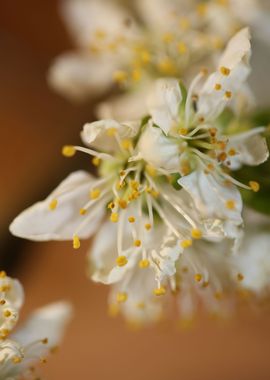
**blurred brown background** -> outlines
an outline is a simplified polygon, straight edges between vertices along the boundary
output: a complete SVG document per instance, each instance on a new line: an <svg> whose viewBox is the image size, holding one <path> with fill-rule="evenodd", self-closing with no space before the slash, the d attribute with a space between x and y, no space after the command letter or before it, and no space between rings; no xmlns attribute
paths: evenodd
<svg viewBox="0 0 270 380"><path fill-rule="evenodd" d="M226 380L268 380L270 376L269 348L270 344L270 315L259 316L242 314L231 323L221 324L201 319L194 329L184 332L178 329L175 324L169 322L161 326L138 332L130 331L120 319L114 320L108 318L106 304L107 288L90 283L85 277L85 254L88 243L84 244L80 252L75 254L69 243L31 243L10 237L8 226L13 217L24 208L45 196L68 172L83 165L78 159L66 160L60 154L61 145L78 141L78 133L83 123L93 118L91 105L75 106L51 92L46 83L46 71L53 57L62 51L73 47L57 13L57 1L14 0L0 2L0 37L1 49L0 72L0 120L2 141L1 148L1 182L0 193L1 205L0 222L1 266L22 281L26 292L25 316L36 307L62 298L73 301L75 308L75 318L68 331L63 345L60 350L43 369L44 377L50 380L63 379L78 379L159 380ZM269 89L264 80L260 86L254 74L253 81L257 87L257 92ZM270 66L266 54L260 62L260 72ZM260 73L260 79L266 77Z"/></svg>

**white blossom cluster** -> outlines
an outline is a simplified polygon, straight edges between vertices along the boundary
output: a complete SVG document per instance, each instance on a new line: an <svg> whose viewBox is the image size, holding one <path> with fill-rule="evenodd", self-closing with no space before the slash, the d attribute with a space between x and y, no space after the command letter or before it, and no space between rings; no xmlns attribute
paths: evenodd
<svg viewBox="0 0 270 380"><path fill-rule="evenodd" d="M247 80L250 73L251 41L250 30L259 36L267 34L267 26L263 29L265 13L258 1L228 0L191 1L177 0L136 0L131 4L127 2L99 0L65 0L61 9L78 46L77 50L63 55L56 59L50 70L49 79L54 88L69 98L78 100L103 95L111 89L118 93L98 106L98 110L101 120L85 124L81 133L83 146L65 145L62 152L68 158L79 152L89 154L97 171L97 177L85 171L77 171L71 174L44 200L23 211L11 224L10 231L17 236L37 241L58 240L72 240L74 249L79 249L81 240L94 237L88 256L88 273L93 281L111 285L109 308L112 314L122 313L129 321L141 324L157 321L174 308L184 320L191 320L202 307L209 313L228 315L236 308L239 294L249 292L259 298L267 294L270 283L269 235L266 227L257 223L254 229L251 216L243 217L243 202L240 189L258 193L261 185L251 177L246 184L236 179L235 172L244 166L257 166L268 160L267 129L264 125L254 127L248 118L248 112L256 104Z"/></svg>

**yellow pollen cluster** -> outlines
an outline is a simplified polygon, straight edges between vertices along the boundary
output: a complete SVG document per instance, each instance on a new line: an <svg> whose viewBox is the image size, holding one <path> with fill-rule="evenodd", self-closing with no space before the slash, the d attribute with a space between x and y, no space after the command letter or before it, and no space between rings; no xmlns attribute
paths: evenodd
<svg viewBox="0 0 270 380"><path fill-rule="evenodd" d="M93 157L92 160L92 164L97 167L99 166L101 160L99 160L101 159L97 157Z"/></svg>
<svg viewBox="0 0 270 380"><path fill-rule="evenodd" d="M0 278L5 278L7 275L5 271L0 271Z"/></svg>
<svg viewBox="0 0 270 380"><path fill-rule="evenodd" d="M137 239L134 241L134 246L136 247L140 247L141 245L141 240Z"/></svg>
<svg viewBox="0 0 270 380"><path fill-rule="evenodd" d="M185 136L187 135L188 131L188 129L186 128L180 128L178 131L179 134Z"/></svg>
<svg viewBox="0 0 270 380"><path fill-rule="evenodd" d="M192 238L196 239L200 239L202 238L202 234L201 230L197 229L192 229L191 234Z"/></svg>
<svg viewBox="0 0 270 380"><path fill-rule="evenodd" d="M135 221L135 217L131 216L128 218L129 223L134 223Z"/></svg>
<svg viewBox="0 0 270 380"><path fill-rule="evenodd" d="M249 184L250 188L255 192L258 192L260 189L260 184L258 182L254 181L250 181Z"/></svg>
<svg viewBox="0 0 270 380"><path fill-rule="evenodd" d="M126 200L122 199L120 199L119 198L118 203L120 207L120 208L125 209L127 208L127 204Z"/></svg>
<svg viewBox="0 0 270 380"><path fill-rule="evenodd" d="M110 221L114 223L117 223L118 221L119 216L118 213L111 213L110 217Z"/></svg>
<svg viewBox="0 0 270 380"><path fill-rule="evenodd" d="M9 318L12 314L10 310L6 309L8 310L4 310L3 315L5 318Z"/></svg>
<svg viewBox="0 0 270 380"><path fill-rule="evenodd" d="M179 42L177 45L177 49L180 54L185 54L187 51L187 45L183 42Z"/></svg>
<svg viewBox="0 0 270 380"><path fill-rule="evenodd" d="M78 236L76 235L74 235L73 238L73 248L75 249L79 249L80 247L80 240Z"/></svg>
<svg viewBox="0 0 270 380"><path fill-rule="evenodd" d="M150 176L155 177L157 173L156 169L152 166L150 165L146 165L146 171Z"/></svg>
<svg viewBox="0 0 270 380"><path fill-rule="evenodd" d="M140 259L139 266L140 268L145 269L143 268L148 268L150 264L149 260L147 259L142 259L141 261Z"/></svg>
<svg viewBox="0 0 270 380"><path fill-rule="evenodd" d="M121 141L121 145L123 149L127 150L132 148L132 140L128 139L124 139Z"/></svg>
<svg viewBox="0 0 270 380"><path fill-rule="evenodd" d="M231 156L235 156L237 154L235 150L236 149L231 148L228 152L228 155Z"/></svg>
<svg viewBox="0 0 270 380"><path fill-rule="evenodd" d="M22 359L22 358L18 356L14 356L12 359L12 361L14 364L18 364L21 363Z"/></svg>
<svg viewBox="0 0 270 380"><path fill-rule="evenodd" d="M231 99L232 95L232 92L231 91L227 91L225 92L225 96L227 99Z"/></svg>
<svg viewBox="0 0 270 380"><path fill-rule="evenodd" d="M97 189L92 189L89 194L89 197L94 200L94 199L98 199L100 195L101 192L100 189L96 188Z"/></svg>
<svg viewBox="0 0 270 380"><path fill-rule="evenodd" d="M161 287L154 289L154 295L158 296L162 296L166 294L166 290L165 287L161 286Z"/></svg>
<svg viewBox="0 0 270 380"><path fill-rule="evenodd" d="M127 256L118 256L116 260L116 264L120 267L122 267L126 265L128 261L126 257Z"/></svg>
<svg viewBox="0 0 270 380"><path fill-rule="evenodd" d="M237 276L237 280L240 282L244 280L244 277L242 273L238 273Z"/></svg>
<svg viewBox="0 0 270 380"><path fill-rule="evenodd" d="M231 71L229 68L222 66L221 68L220 66L220 71L222 75L227 76L229 76Z"/></svg>
<svg viewBox="0 0 270 380"><path fill-rule="evenodd" d="M169 75L175 75L177 71L176 67L174 63L170 58L166 57L158 63L158 69L162 74Z"/></svg>
<svg viewBox="0 0 270 380"><path fill-rule="evenodd" d="M198 273L196 274L195 274L194 278L196 282L200 282L201 281L203 277L202 274Z"/></svg>
<svg viewBox="0 0 270 380"><path fill-rule="evenodd" d="M0 305L4 305L6 302L6 300L2 299L0 301Z"/></svg>
<svg viewBox="0 0 270 380"><path fill-rule="evenodd" d="M226 201L226 208L230 210L235 210L235 201L231 199L230 199Z"/></svg>
<svg viewBox="0 0 270 380"><path fill-rule="evenodd" d="M125 301L129 298L128 297L127 293L123 292L119 292L118 294L117 292L117 301L118 303L122 303L127 302Z"/></svg>
<svg viewBox="0 0 270 380"><path fill-rule="evenodd" d="M53 201L52 199L49 205L49 209L52 211L56 209L58 204L58 203L57 199L53 199Z"/></svg>
<svg viewBox="0 0 270 380"><path fill-rule="evenodd" d="M149 231L151 228L152 227L150 223L146 223L145 225L145 229Z"/></svg>
<svg viewBox="0 0 270 380"><path fill-rule="evenodd" d="M222 85L218 83L216 84L215 84L214 88L216 91L220 91L222 89Z"/></svg>
<svg viewBox="0 0 270 380"><path fill-rule="evenodd" d="M69 145L65 146L62 149L62 154L66 157L73 157L75 155L76 151L76 150L74 146L67 146Z"/></svg>
<svg viewBox="0 0 270 380"><path fill-rule="evenodd" d="M192 240L188 239L184 240L180 243L180 245L181 247L185 249L190 247L191 245L192 247Z"/></svg>
<svg viewBox="0 0 270 380"><path fill-rule="evenodd" d="M113 75L113 79L116 83L121 84L125 82L126 82L126 81L128 77L127 73L126 72L122 70L117 70L119 71L115 71Z"/></svg>
<svg viewBox="0 0 270 380"><path fill-rule="evenodd" d="M81 208L80 211L80 215L82 215L82 216L86 214L87 212L87 210L83 208Z"/></svg>

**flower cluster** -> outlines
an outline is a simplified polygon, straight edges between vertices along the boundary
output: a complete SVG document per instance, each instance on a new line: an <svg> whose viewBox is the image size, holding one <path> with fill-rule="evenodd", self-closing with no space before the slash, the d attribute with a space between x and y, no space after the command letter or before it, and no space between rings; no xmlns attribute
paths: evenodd
<svg viewBox="0 0 270 380"><path fill-rule="evenodd" d="M36 367L37 363L45 363L49 354L54 352L62 337L65 328L70 319L71 313L71 307L68 303L62 302L51 304L35 311L25 325L17 331L13 332L13 329L18 321L19 315L24 299L24 295L22 287L19 281L8 277L4 271L0 271L0 375L1 379L33 379L37 378Z"/></svg>
<svg viewBox="0 0 270 380"><path fill-rule="evenodd" d="M33 240L72 240L74 249L80 249L80 240L95 235L89 258L89 274L94 281L112 285L110 297L110 313L115 314L121 311L129 320L142 323L160 319L170 308L174 294L181 316L187 320L193 317L200 304L209 312L229 314L232 309L238 292L245 283L249 287L249 280L245 280L245 265L239 254L245 241L242 214L243 203L238 187L258 192L261 185L251 178L248 183L241 183L234 178L233 171L244 165L256 166L267 160L269 154L263 126L251 129L245 118L245 111L251 103L251 96L246 82L250 71L249 61L251 53L249 29L243 28L232 37L212 73L202 69L190 83L188 89L179 79L172 76L156 79L149 87L145 103L147 111L143 119L131 121L119 121L108 119L85 124L81 133L84 147L69 145L63 147L62 153L67 157L72 157L77 152L82 152L90 155L98 173L98 178L84 171L78 171L68 176L45 200L34 205L17 217L9 228L14 235ZM103 41L105 36L95 36Z"/></svg>

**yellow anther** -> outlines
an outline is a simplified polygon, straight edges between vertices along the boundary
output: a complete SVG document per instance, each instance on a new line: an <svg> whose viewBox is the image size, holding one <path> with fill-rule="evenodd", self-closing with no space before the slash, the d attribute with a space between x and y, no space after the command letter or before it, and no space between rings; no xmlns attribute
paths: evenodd
<svg viewBox="0 0 270 380"><path fill-rule="evenodd" d="M200 282L201 281L203 277L202 274L198 273L196 274L195 274L194 278L196 282Z"/></svg>
<svg viewBox="0 0 270 380"><path fill-rule="evenodd" d="M114 223L117 223L118 221L119 216L118 213L111 213L110 217L110 221Z"/></svg>
<svg viewBox="0 0 270 380"><path fill-rule="evenodd" d="M10 330L6 329L1 329L0 332L0 337L3 339L7 338L10 333Z"/></svg>
<svg viewBox="0 0 270 380"><path fill-rule="evenodd" d="M183 42L179 42L177 45L177 49L180 54L185 54L187 51L187 45Z"/></svg>
<svg viewBox="0 0 270 380"><path fill-rule="evenodd" d="M182 175L185 175L183 176L190 174L191 170L190 164L186 161L182 161L180 167L180 168Z"/></svg>
<svg viewBox="0 0 270 380"><path fill-rule="evenodd" d="M222 298L222 292L218 292L218 291L214 293L214 296L216 300L221 300Z"/></svg>
<svg viewBox="0 0 270 380"><path fill-rule="evenodd" d="M113 209L115 207L115 203L114 202L110 202L107 207L109 208L107 209Z"/></svg>
<svg viewBox="0 0 270 380"><path fill-rule="evenodd" d="M80 247L80 240L78 236L79 235L74 235L73 238L73 248L75 249L79 249Z"/></svg>
<svg viewBox="0 0 270 380"><path fill-rule="evenodd" d="M123 189L125 187L126 183L125 181L119 181L116 185L117 190Z"/></svg>
<svg viewBox="0 0 270 380"><path fill-rule="evenodd" d="M184 136L187 135L188 131L188 129L186 128L180 128L178 131L179 134Z"/></svg>
<svg viewBox="0 0 270 380"><path fill-rule="evenodd" d="M116 132L116 128L111 127L113 128L108 128L106 131L107 136L111 137L115 136Z"/></svg>
<svg viewBox="0 0 270 380"><path fill-rule="evenodd" d="M149 52L146 50L142 50L140 54L141 59L144 64L148 64L151 60L151 56Z"/></svg>
<svg viewBox="0 0 270 380"><path fill-rule="evenodd" d="M6 302L6 300L2 299L0 301L0 305L4 305Z"/></svg>
<svg viewBox="0 0 270 380"><path fill-rule="evenodd" d="M209 128L209 130L208 131L211 137L215 137L217 133L217 128Z"/></svg>
<svg viewBox="0 0 270 380"><path fill-rule="evenodd" d="M135 82L139 82L141 80L142 76L142 72L138 69L134 69L131 74L132 80Z"/></svg>
<svg viewBox="0 0 270 380"><path fill-rule="evenodd" d="M87 210L83 208L81 208L79 212L80 212L80 216L81 214L82 216L86 214L87 212Z"/></svg>
<svg viewBox="0 0 270 380"><path fill-rule="evenodd" d="M232 92L231 91L227 91L225 92L225 96L227 99L231 99L232 97Z"/></svg>
<svg viewBox="0 0 270 380"><path fill-rule="evenodd" d="M5 278L7 275L5 271L0 271L0 278Z"/></svg>
<svg viewBox="0 0 270 380"><path fill-rule="evenodd" d="M136 305L137 308L142 310L145 309L145 305L146 306L144 302L138 302Z"/></svg>
<svg viewBox="0 0 270 380"><path fill-rule="evenodd" d="M14 364L18 364L21 363L22 359L22 358L18 356L14 356L12 359L12 361Z"/></svg>
<svg viewBox="0 0 270 380"><path fill-rule="evenodd" d="M12 314L10 310L4 310L3 315L4 317L9 318Z"/></svg>
<svg viewBox="0 0 270 380"><path fill-rule="evenodd" d="M184 240L180 243L180 245L181 247L185 249L190 247L191 245L192 247L192 240L188 239Z"/></svg>
<svg viewBox="0 0 270 380"><path fill-rule="evenodd" d="M141 269L148 268L150 264L150 263L148 259L142 259L141 261L140 259L139 266Z"/></svg>
<svg viewBox="0 0 270 380"><path fill-rule="evenodd" d="M131 216L128 218L129 223L134 223L135 221L135 217Z"/></svg>
<svg viewBox="0 0 270 380"><path fill-rule="evenodd" d="M202 284L203 289L204 288L207 288L209 285L209 281L204 281Z"/></svg>
<svg viewBox="0 0 270 380"><path fill-rule="evenodd" d="M235 205L236 207L235 201L231 199L230 199L226 201L226 208L230 210L235 210Z"/></svg>
<svg viewBox="0 0 270 380"><path fill-rule="evenodd" d="M97 199L99 198L101 193L100 189L96 188L97 189L91 189L89 195L89 196L92 200Z"/></svg>
<svg viewBox="0 0 270 380"><path fill-rule="evenodd" d="M165 33L162 38L163 42L168 43L169 43L173 42L174 38L174 35L171 33Z"/></svg>
<svg viewBox="0 0 270 380"><path fill-rule="evenodd" d="M188 267L184 266L182 269L183 274L184 273L188 273L189 271Z"/></svg>
<svg viewBox="0 0 270 380"><path fill-rule="evenodd" d="M141 240L137 239L134 241L134 246L139 247L141 246Z"/></svg>
<svg viewBox="0 0 270 380"><path fill-rule="evenodd" d="M211 171L213 171L215 167L214 166L212 163L208 163L210 164L207 164L207 169Z"/></svg>
<svg viewBox="0 0 270 380"><path fill-rule="evenodd" d="M196 239L200 239L202 238L202 234L201 230L194 228L193 230L192 228L191 234L192 238Z"/></svg>
<svg viewBox="0 0 270 380"><path fill-rule="evenodd" d="M123 83L127 80L127 76L128 77L126 72L121 70L117 70L119 71L115 71L113 75L113 80L118 83L121 84L119 83Z"/></svg>
<svg viewBox="0 0 270 380"><path fill-rule="evenodd" d="M100 158L96 157L93 157L92 160L92 164L97 167L97 165L98 167L101 161Z"/></svg>
<svg viewBox="0 0 270 380"><path fill-rule="evenodd" d="M235 156L237 153L235 149L231 148L228 152L228 155L231 156Z"/></svg>
<svg viewBox="0 0 270 380"><path fill-rule="evenodd" d="M224 162L227 158L227 154L224 152L220 153L218 156L218 160L222 162Z"/></svg>
<svg viewBox="0 0 270 380"><path fill-rule="evenodd" d="M122 177L126 175L126 171L125 170L121 170L119 173L120 177Z"/></svg>
<svg viewBox="0 0 270 380"><path fill-rule="evenodd" d="M258 192L260 189L260 184L258 182L254 181L249 181L249 185L251 189L255 192Z"/></svg>
<svg viewBox="0 0 270 380"><path fill-rule="evenodd" d="M40 357L40 363L45 364L47 363L47 359L44 357Z"/></svg>
<svg viewBox="0 0 270 380"><path fill-rule="evenodd" d="M154 167L150 165L146 165L146 171L150 176L155 177L157 174L157 172L155 168Z"/></svg>
<svg viewBox="0 0 270 380"><path fill-rule="evenodd" d="M139 187L139 185L140 185L138 181L132 180L133 181L129 181L131 182L129 183L131 188L134 190L138 191Z"/></svg>
<svg viewBox="0 0 270 380"><path fill-rule="evenodd" d="M240 282L244 280L244 277L242 273L238 273L237 276L237 280Z"/></svg>
<svg viewBox="0 0 270 380"><path fill-rule="evenodd" d="M57 199L53 199L53 201L52 199L49 205L49 209L52 211L56 209L58 204L58 203Z"/></svg>
<svg viewBox="0 0 270 380"><path fill-rule="evenodd" d="M97 29L94 34L96 38L101 40L105 39L106 35L106 32L105 31L101 29Z"/></svg>
<svg viewBox="0 0 270 380"><path fill-rule="evenodd" d="M127 302L125 301L129 298L128 297L127 293L123 292L119 292L118 294L117 292L117 296L116 298L118 303L122 303Z"/></svg>
<svg viewBox="0 0 270 380"><path fill-rule="evenodd" d="M118 256L116 260L116 264L120 267L121 267L125 266L128 262L127 258L125 257L127 256Z"/></svg>
<svg viewBox="0 0 270 380"><path fill-rule="evenodd" d="M197 6L197 11L200 16L205 16L207 11L207 4L205 3L199 3Z"/></svg>
<svg viewBox="0 0 270 380"><path fill-rule="evenodd" d="M152 227L150 223L146 223L145 225L145 229L149 231Z"/></svg>
<svg viewBox="0 0 270 380"><path fill-rule="evenodd" d="M62 154L66 157L73 157L75 155L76 151L76 150L74 146L67 146L69 145L65 146L62 149Z"/></svg>
<svg viewBox="0 0 270 380"><path fill-rule="evenodd" d="M214 88L216 91L220 91L222 89L222 85L218 83L216 83L214 87Z"/></svg>
<svg viewBox="0 0 270 380"><path fill-rule="evenodd" d="M118 202L118 203L120 207L120 208L125 209L127 208L127 201L123 199L119 199Z"/></svg>
<svg viewBox="0 0 270 380"><path fill-rule="evenodd" d="M225 76L229 76L231 71L229 68L223 66L221 67L220 68L220 73Z"/></svg>
<svg viewBox="0 0 270 380"><path fill-rule="evenodd" d="M9 285L4 285L0 287L0 292L7 292L11 290L11 286Z"/></svg>
<svg viewBox="0 0 270 380"><path fill-rule="evenodd" d="M179 25L182 30L187 30L190 26L190 20L187 18L182 17L179 21Z"/></svg>
<svg viewBox="0 0 270 380"><path fill-rule="evenodd" d="M108 310L108 312L109 316L114 317L116 317L119 313L120 312L119 305L115 304L110 304Z"/></svg>
<svg viewBox="0 0 270 380"><path fill-rule="evenodd" d="M132 146L132 140L128 139L123 139L121 142L121 144L122 148L127 150L132 148L133 144Z"/></svg>
<svg viewBox="0 0 270 380"><path fill-rule="evenodd" d="M177 73L177 69L173 60L167 57L168 58L165 58L158 63L158 69L162 74L169 75L174 75Z"/></svg>
<svg viewBox="0 0 270 380"><path fill-rule="evenodd" d="M154 292L154 295L158 296L162 296L166 294L166 290L165 287L161 286L161 287L154 289L153 294Z"/></svg>
<svg viewBox="0 0 270 380"><path fill-rule="evenodd" d="M48 338L44 338L43 340L42 338L42 344L46 345L47 343L48 345Z"/></svg>

